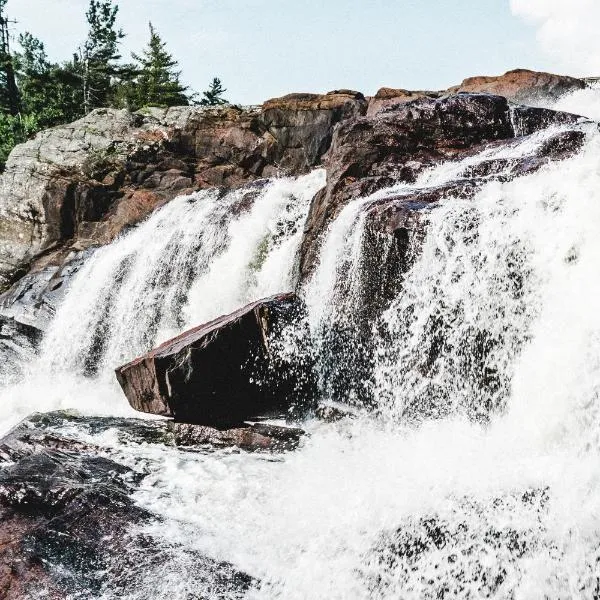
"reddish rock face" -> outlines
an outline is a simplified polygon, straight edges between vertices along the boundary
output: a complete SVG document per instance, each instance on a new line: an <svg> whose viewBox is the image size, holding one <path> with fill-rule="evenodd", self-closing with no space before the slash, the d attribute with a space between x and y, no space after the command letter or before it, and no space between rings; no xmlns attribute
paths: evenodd
<svg viewBox="0 0 600 600"><path fill-rule="evenodd" d="M505 97L510 101L527 104L537 104L555 100L564 94L585 88L586 84L584 80L572 77L522 69L516 69L499 76L478 76L465 79L461 84L442 91L414 91L402 89L382 88L369 101L367 115L372 116L391 107L400 105L423 97L438 98L446 94L467 93L488 93Z"/></svg>
<svg viewBox="0 0 600 600"><path fill-rule="evenodd" d="M398 182L412 183L424 169L446 160L455 160L483 149L486 144L510 143L514 138L528 135L553 123L575 123L580 117L545 109L517 106L510 107L506 98L487 94L459 94L434 98L426 97L390 107L380 113L360 117L343 122L336 128L330 149L325 158L327 170L327 186L313 199L306 225L300 253L300 281L306 278L316 261L320 237L326 230L329 224L352 199L365 196ZM574 145L581 142L580 138L572 140Z"/></svg>
<svg viewBox="0 0 600 600"><path fill-rule="evenodd" d="M262 107L243 108L231 106L214 108L178 107L167 109L151 109L137 113L104 109L96 111L76 123L42 132L33 140L17 147L8 160L0 197L0 289L18 277L37 258L67 246L81 248L108 243L125 227L136 223L157 207L177 196L208 187L237 187L254 180L279 174L294 175L303 173L318 165L329 146L335 125L341 121L365 113L366 101L358 92L338 91L323 95L297 94L269 101Z"/></svg>
<svg viewBox="0 0 600 600"><path fill-rule="evenodd" d="M297 315L298 305L294 294L284 294L253 303L235 312L188 331L116 370L116 376L132 407L143 412L174 417L176 421L215 426L230 426L271 412L289 408L296 398L306 398L309 377L300 364L292 364L279 358L271 345L273 338Z"/></svg>
<svg viewBox="0 0 600 600"><path fill-rule="evenodd" d="M369 101L367 112L367 116L372 116L386 109L422 98L435 98L439 97L444 93L435 91L415 91L400 89L389 88L385 87L380 89Z"/></svg>
<svg viewBox="0 0 600 600"><path fill-rule="evenodd" d="M522 69L516 69L499 76L480 76L467 78L460 85L449 88L448 92L457 93L465 92L470 93L478 93L483 92L503 96L512 101L524 103L539 102L545 100L555 100L564 94L585 88L586 84L583 80L572 77Z"/></svg>

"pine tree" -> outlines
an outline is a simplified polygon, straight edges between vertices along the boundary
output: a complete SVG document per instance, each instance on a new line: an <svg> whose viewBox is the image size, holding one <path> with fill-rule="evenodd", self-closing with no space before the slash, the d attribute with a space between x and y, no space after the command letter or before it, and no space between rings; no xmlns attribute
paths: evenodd
<svg viewBox="0 0 600 600"><path fill-rule="evenodd" d="M43 43L29 33L19 35L19 44L22 50L16 53L14 59L18 86L20 90L22 113L33 119L38 124L39 128L45 128L76 119L82 115L80 89L81 80L73 63L68 63L62 66L50 63Z"/></svg>
<svg viewBox="0 0 600 600"><path fill-rule="evenodd" d="M81 72L83 104L85 114L98 107L108 106L113 92L113 79L118 73L117 62L120 58L118 51L119 42L125 37L121 29L116 29L116 21L119 8L113 4L113 0L90 0L89 8L86 14L89 30L87 39L79 51L78 65Z"/></svg>
<svg viewBox="0 0 600 600"><path fill-rule="evenodd" d="M147 48L143 51L141 56L136 54L131 55L138 64L138 75L135 87L135 94L133 104L137 104L136 109L145 106L159 106L164 107L189 104L189 99L186 93L187 88L180 83L180 72L176 70L178 63L166 49L166 44L162 39L151 23L149 23L150 39Z"/></svg>
<svg viewBox="0 0 600 600"><path fill-rule="evenodd" d="M214 106L226 104L229 102L222 97L227 90L222 86L220 79L215 77L212 81L210 85L209 89L203 92L203 97L200 101L200 104L204 106Z"/></svg>

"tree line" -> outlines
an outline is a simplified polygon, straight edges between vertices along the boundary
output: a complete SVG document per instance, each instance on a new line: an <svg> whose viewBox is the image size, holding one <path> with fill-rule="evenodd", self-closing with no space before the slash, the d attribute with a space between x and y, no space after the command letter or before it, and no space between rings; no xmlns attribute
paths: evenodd
<svg viewBox="0 0 600 600"><path fill-rule="evenodd" d="M40 130L73 121L98 108L126 108L133 111L149 106L164 107L195 104L213 106L227 103L223 96L226 91L218 78L214 78L209 87L201 96L181 83L178 63L170 53L155 27L149 23L149 43L139 54L132 53L130 61L124 61L120 53L120 45L126 34L117 26L118 6L114 0L90 0L86 16L88 26L87 37L75 51L71 60L60 63L49 60L43 41L26 32L18 34L16 48L12 48L9 30L12 23L5 9L8 0L0 0L0 167L2 169L11 149Z"/></svg>

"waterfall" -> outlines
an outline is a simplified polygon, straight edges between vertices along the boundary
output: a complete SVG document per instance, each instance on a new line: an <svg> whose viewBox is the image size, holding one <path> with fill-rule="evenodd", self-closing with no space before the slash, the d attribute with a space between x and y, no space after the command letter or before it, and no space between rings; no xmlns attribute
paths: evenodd
<svg viewBox="0 0 600 600"><path fill-rule="evenodd" d="M471 200L449 199L426 211L427 235L404 280L402 293L391 301L372 330L375 347L373 384L379 410L335 424L305 423L311 435L300 451L279 460L228 453L198 458L151 450L154 469L136 496L140 504L167 518L151 532L219 559L226 558L262 582L245 596L253 599L372 598L596 598L600 557L600 488L596 476L600 450L600 317L596 305L600 284L600 136L592 132L580 155L512 181L490 182ZM373 197L349 205L332 225L321 249L321 264L305 290L314 335L360 300L360 239L365 227L364 204L374 202ZM432 345L437 348L434 362L426 366ZM420 181L436 179L432 171Z"/></svg>
<svg viewBox="0 0 600 600"><path fill-rule="evenodd" d="M178 450L158 444L125 445L111 432L99 434L114 458L145 476L133 496L138 506L161 518L136 530L169 548L170 564L151 570L129 600L156 598L188 599L199 593L189 567L194 552L228 564L255 579L250 589L234 596L257 600L486 598L524 600L541 598L594 599L600 595L600 310L600 134L594 124L581 123L587 137L579 154L515 178L520 159L529 156L561 129L552 128L425 171L413 184L401 183L348 203L323 236L314 272L298 292L304 300L311 348L298 347L292 330L285 350L315 356L322 398L360 409L331 424L310 417L301 425L307 433L297 451L282 455L248 454L229 449L204 452ZM0 390L2 423L10 423L31 411L63 407L115 414L129 410L112 379L112 368L184 329L227 312L251 300L290 288L293 264L312 196L325 184L323 170L295 179L279 179L224 193L213 190L175 199L110 245L95 251L76 275L24 383ZM406 240L400 277L391 277L390 263L397 259L397 239L375 228L372 210L392 199L476 177L479 186L472 197L449 197L417 208L420 238ZM69 433L92 446L97 438L92 430ZM492 161L499 165L492 178L481 167ZM584 93L563 102L588 103ZM109 584L101 600L115 600Z"/></svg>
<svg viewBox="0 0 600 600"><path fill-rule="evenodd" d="M39 359L29 364L22 384L2 389L1 423L4 430L34 410L51 410L55 408L73 408L86 412L131 414L114 379L114 368L189 328L231 311L253 300L292 288L293 261L298 248L311 199L324 184L324 171L317 170L306 176L263 181L229 192L210 190L176 198L110 245L98 249L88 258L70 283L68 292L44 338Z"/></svg>

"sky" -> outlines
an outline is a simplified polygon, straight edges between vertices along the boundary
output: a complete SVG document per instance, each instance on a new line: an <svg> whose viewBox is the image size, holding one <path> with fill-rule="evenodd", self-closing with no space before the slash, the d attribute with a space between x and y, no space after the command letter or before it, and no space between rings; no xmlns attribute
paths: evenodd
<svg viewBox="0 0 600 600"><path fill-rule="evenodd" d="M370 95L382 86L412 89L443 89L473 75L494 75L519 67L579 75L600 75L600 37L594 29L600 22L600 0L403 0L114 0L120 5L119 24L127 35L121 51L124 57L143 48L148 40L148 21L152 22L181 66L183 81L199 92L217 75L224 83L229 101L241 104L253 104L292 92L324 92L335 89L354 89ZM89 0L8 0L7 14L19 22L12 27L15 33L27 30L44 41L51 60L67 60L86 35L85 13Z"/></svg>

